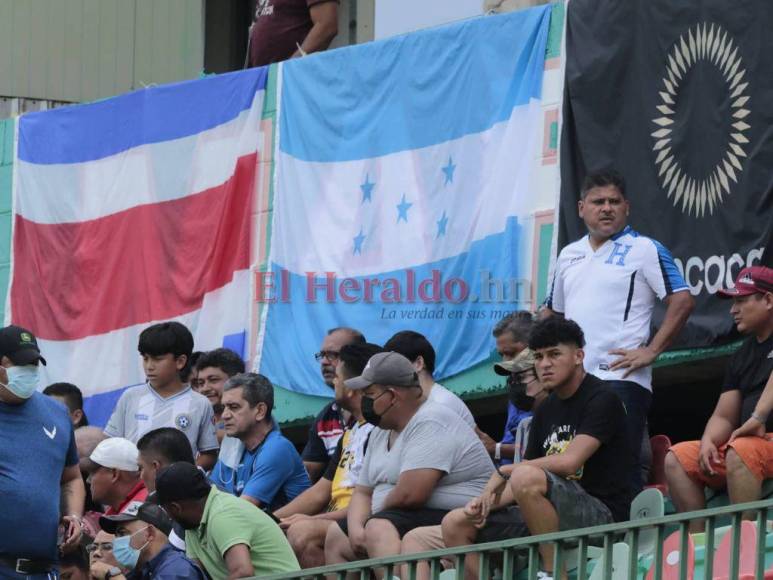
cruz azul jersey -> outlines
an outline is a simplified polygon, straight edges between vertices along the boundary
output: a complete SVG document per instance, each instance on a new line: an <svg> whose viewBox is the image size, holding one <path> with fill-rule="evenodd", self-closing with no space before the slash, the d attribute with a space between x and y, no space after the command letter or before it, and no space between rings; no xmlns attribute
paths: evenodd
<svg viewBox="0 0 773 580"><path fill-rule="evenodd" d="M612 349L635 349L647 344L650 336L650 323L656 297L662 299L676 292L688 290L687 284L677 268L669 251L657 241L640 235L628 226L608 240L594 252L590 244L588 235L564 247L557 260L552 289L546 303L547 307L577 322L585 333L585 369L604 380L622 380L625 369L610 371L609 367L620 356L607 354ZM625 380L632 380L651 391L651 367L644 367L630 374Z"/></svg>

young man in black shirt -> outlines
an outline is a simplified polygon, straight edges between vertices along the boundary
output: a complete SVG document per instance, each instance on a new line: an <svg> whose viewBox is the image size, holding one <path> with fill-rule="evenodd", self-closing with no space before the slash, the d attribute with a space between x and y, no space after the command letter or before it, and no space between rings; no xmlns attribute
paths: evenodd
<svg viewBox="0 0 773 580"><path fill-rule="evenodd" d="M773 268L756 266L741 270L733 288L718 291L720 297L734 299L730 310L739 331L750 336L730 360L719 400L700 441L688 441L673 446L666 458L666 474L672 498L679 512L698 510L705 507L704 487L727 489L732 503L744 503L760 499L763 479L773 478L773 416L761 397L767 383L773 380ZM692 531L702 531L704 526L700 520L691 523Z"/></svg>
<svg viewBox="0 0 773 580"><path fill-rule="evenodd" d="M631 472L634 468L633 453L627 430L625 409L618 395L598 378L585 372L583 365L584 333L574 321L558 317L552 317L535 324L530 337L529 347L534 352L537 375L544 389L551 393L534 413L524 459L521 463L502 467L497 471L503 481L498 495L476 505L468 504L469 516L484 528L491 507L503 507L509 502L515 502L519 509L514 515L525 527L522 532L534 535L622 521L628 518L631 498ZM553 546L546 544L539 547L544 569L540 578L550 578L552 574ZM513 522L511 528L518 529L518 522Z"/></svg>

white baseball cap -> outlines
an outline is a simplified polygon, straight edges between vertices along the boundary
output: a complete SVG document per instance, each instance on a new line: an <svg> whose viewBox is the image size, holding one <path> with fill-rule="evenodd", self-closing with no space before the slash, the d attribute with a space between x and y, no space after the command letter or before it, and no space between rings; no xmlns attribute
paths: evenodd
<svg viewBox="0 0 773 580"><path fill-rule="evenodd" d="M100 466L108 468L135 472L139 470L138 459L138 450L135 444L124 438L115 437L104 440L98 444L90 456L91 461Z"/></svg>

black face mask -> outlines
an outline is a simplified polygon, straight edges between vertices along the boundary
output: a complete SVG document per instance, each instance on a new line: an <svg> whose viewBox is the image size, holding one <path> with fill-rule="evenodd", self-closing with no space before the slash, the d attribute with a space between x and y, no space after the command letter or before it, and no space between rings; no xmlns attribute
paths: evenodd
<svg viewBox="0 0 773 580"><path fill-rule="evenodd" d="M523 411L529 412L533 409L535 402L535 398L526 394L527 383L516 380L511 377L508 381L509 400L514 406Z"/></svg>
<svg viewBox="0 0 773 580"><path fill-rule="evenodd" d="M369 423L377 427L379 426L382 418L386 413L394 404L394 399L387 409L383 413L379 414L374 411L374 407L375 401L389 391L385 391L376 397L371 397L363 395L361 399L361 411L364 419Z"/></svg>

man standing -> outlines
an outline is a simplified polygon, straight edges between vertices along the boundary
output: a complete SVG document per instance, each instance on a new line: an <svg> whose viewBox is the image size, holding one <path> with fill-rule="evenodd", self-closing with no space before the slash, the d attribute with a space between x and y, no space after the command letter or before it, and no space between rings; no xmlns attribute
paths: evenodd
<svg viewBox="0 0 773 580"><path fill-rule="evenodd" d="M326 49L337 33L338 15L338 0L257 0L254 19L249 31L247 60L250 67L262 66Z"/></svg>
<svg viewBox="0 0 773 580"><path fill-rule="evenodd" d="M57 530L59 525L63 525L64 535L62 548L66 550L75 547L81 536L81 519L86 491L79 470L78 458L71 420L67 411L61 404L39 393L38 364L45 363L33 333L16 326L9 326L0 330L0 449L0 496L3 508L0 512L0 578L46 578L55 568L58 555Z"/></svg>
<svg viewBox="0 0 773 580"><path fill-rule="evenodd" d="M300 457L291 442L282 435L272 417L274 398L273 385L266 377L254 373L243 373L230 378L224 386L223 401L224 406L223 417L227 437L224 441L220 457L210 476L210 481L222 490L244 499L258 506L274 510L284 505L299 495L310 486L309 479Z"/></svg>
<svg viewBox="0 0 773 580"><path fill-rule="evenodd" d="M625 224L630 211L623 178L614 171L589 174L584 182L578 207L589 233L579 240L566 246L558 255L552 288L546 302L546 314L560 314L578 323L585 333L587 341L584 363L587 371L610 383L622 399L628 415L627 423L637 463L641 463L641 446L648 448L648 436L645 429L652 396L651 364L671 343L686 322L694 303L686 283L676 267L669 251L657 241L643 236ZM665 316L657 333L650 339L650 325L656 296L666 304ZM643 485L642 476L649 465L640 465L640 469L632 473L634 490L639 491Z"/></svg>
<svg viewBox="0 0 773 580"><path fill-rule="evenodd" d="M750 335L728 364L720 398L700 440L683 442L673 446L666 458L666 473L672 498L679 512L703 509L705 505L704 486L722 490L726 487L732 503L745 503L760 499L762 482L773 477L773 419L770 413L770 406L761 398L767 383L773 382L773 269L761 266L743 269L739 274L733 289L720 290L718 296L734 300L730 311L734 318L739 332ZM691 531L702 531L702 521L691 522Z"/></svg>
<svg viewBox="0 0 773 580"><path fill-rule="evenodd" d="M362 390L362 416L377 427L371 433L365 458L348 511L348 537L338 525L329 527L325 546L326 562L330 564L349 561L365 556L376 558L400 554L402 537L414 528L439 524L448 511L461 506L481 492L494 468L482 444L470 427L460 420L458 415L444 406L423 398L417 374L412 363L399 353L378 353L370 359L361 376L345 381L345 386L352 390Z"/></svg>
<svg viewBox="0 0 773 580"><path fill-rule="evenodd" d="M104 514L111 515L134 510L145 501L148 492L140 476L138 461L138 449L130 440L115 437L107 439L98 444L89 459L95 464L95 468L89 477L92 498L95 502L108 506Z"/></svg>
<svg viewBox="0 0 773 580"><path fill-rule="evenodd" d="M193 465L186 463L175 463L159 472L156 481L156 500L173 519L186 529L185 539L187 556L195 561L199 561L211 577L217 579L233 579L296 571L300 569L294 554L278 525L265 513L253 505L210 486L202 472Z"/></svg>
<svg viewBox="0 0 773 580"><path fill-rule="evenodd" d="M335 451L338 442L350 420L350 415L339 407L334 399L320 411L309 430L309 437L302 453L302 457L304 465L312 482L317 481L328 465L331 457ZM336 373L336 365L339 360L340 351L343 346L349 344L365 344L365 338L360 332L351 328L342 327L329 330L322 343L320 351L314 355L320 365L321 375L326 385L333 390Z"/></svg>

